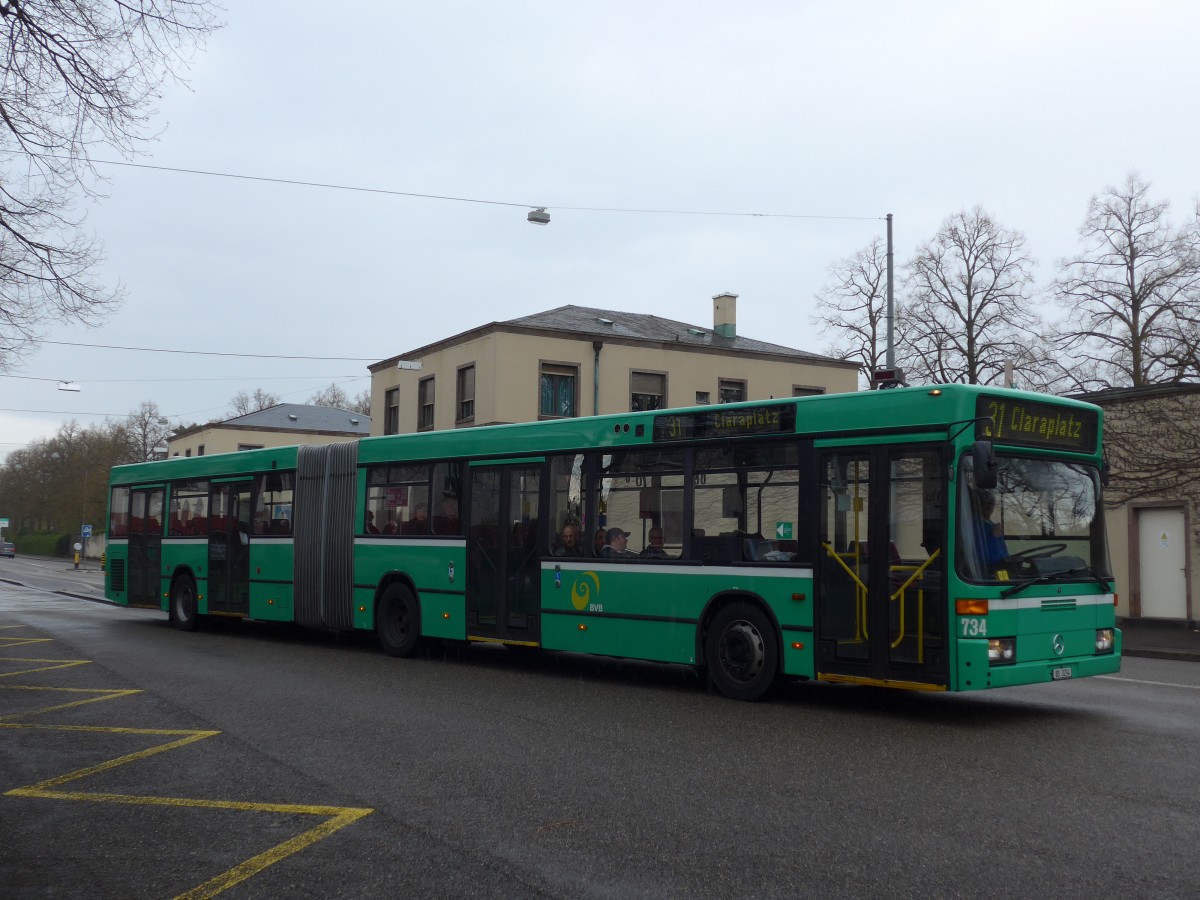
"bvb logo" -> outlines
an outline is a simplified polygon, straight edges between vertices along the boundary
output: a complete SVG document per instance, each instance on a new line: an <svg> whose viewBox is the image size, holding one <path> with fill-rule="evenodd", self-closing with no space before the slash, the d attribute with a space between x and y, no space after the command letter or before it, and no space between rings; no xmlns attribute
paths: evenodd
<svg viewBox="0 0 1200 900"><path fill-rule="evenodd" d="M576 609L582 611L586 609L592 598L593 592L598 595L600 590L598 575L593 571L582 572L582 577L574 582L571 589L571 602Z"/></svg>

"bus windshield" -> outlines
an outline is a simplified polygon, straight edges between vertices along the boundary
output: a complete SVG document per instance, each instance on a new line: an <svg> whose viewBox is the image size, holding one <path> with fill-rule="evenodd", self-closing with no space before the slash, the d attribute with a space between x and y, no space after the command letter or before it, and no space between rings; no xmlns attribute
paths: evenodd
<svg viewBox="0 0 1200 900"><path fill-rule="evenodd" d="M958 513L957 567L966 580L986 582L1009 582L1030 579L1049 580L1094 581L1112 578L1106 542L1098 472L1095 466L1059 460L997 454L997 487L993 490L976 489L971 455L962 458Z"/></svg>

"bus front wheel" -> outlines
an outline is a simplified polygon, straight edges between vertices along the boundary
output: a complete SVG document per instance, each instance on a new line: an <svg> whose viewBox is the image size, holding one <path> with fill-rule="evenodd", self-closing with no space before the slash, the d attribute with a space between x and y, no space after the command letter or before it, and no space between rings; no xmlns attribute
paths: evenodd
<svg viewBox="0 0 1200 900"><path fill-rule="evenodd" d="M189 576L184 575L176 579L172 586L170 600L169 615L171 623L175 628L184 631L192 631L196 629L198 621L196 586L194 580Z"/></svg>
<svg viewBox="0 0 1200 900"><path fill-rule="evenodd" d="M754 605L738 603L723 608L717 613L710 626L707 636L706 659L710 679L719 692L732 699L749 701L758 699L770 689L775 680L778 669L778 649L770 619Z"/></svg>
<svg viewBox="0 0 1200 900"><path fill-rule="evenodd" d="M386 589L378 604L376 615L376 631L384 652L390 656L401 657L411 656L416 650L420 635L420 615L417 600L406 586L394 583Z"/></svg>

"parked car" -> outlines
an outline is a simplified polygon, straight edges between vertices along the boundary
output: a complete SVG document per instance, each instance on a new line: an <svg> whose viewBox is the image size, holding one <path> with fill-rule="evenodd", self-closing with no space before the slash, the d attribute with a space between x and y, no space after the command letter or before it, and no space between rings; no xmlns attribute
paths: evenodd
<svg viewBox="0 0 1200 900"><path fill-rule="evenodd" d="M10 542L3 542L2 547L0 547L0 555L6 556L10 558L15 558L15 545Z"/></svg>

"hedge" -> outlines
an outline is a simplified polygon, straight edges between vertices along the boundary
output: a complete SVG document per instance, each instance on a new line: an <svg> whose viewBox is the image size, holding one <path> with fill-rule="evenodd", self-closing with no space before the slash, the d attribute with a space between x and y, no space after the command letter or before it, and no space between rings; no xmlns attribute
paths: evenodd
<svg viewBox="0 0 1200 900"><path fill-rule="evenodd" d="M6 534L4 540L14 544L18 554L37 556L71 557L73 553L72 546L73 535L69 533L28 533Z"/></svg>

